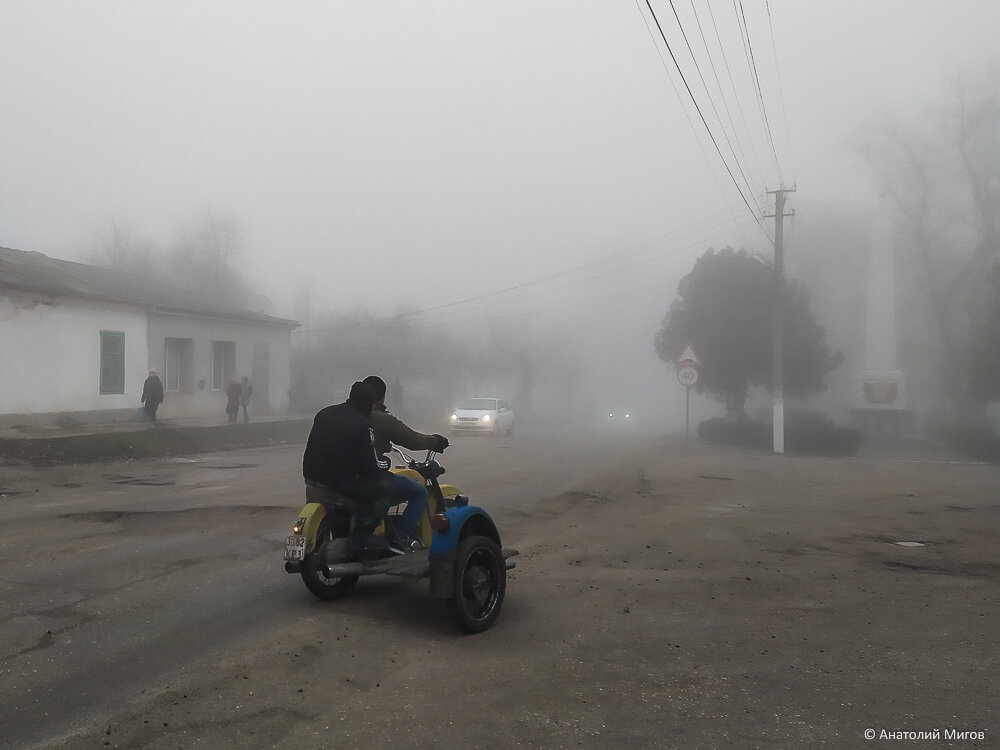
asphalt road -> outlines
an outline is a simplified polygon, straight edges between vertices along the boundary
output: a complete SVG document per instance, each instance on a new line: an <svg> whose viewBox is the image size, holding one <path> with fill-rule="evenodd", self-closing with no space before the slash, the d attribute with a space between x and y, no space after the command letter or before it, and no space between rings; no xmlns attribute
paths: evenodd
<svg viewBox="0 0 1000 750"><path fill-rule="evenodd" d="M281 542L301 505L300 446L245 450L194 457L52 468L0 467L0 747L303 748L337 747L552 748L868 747L900 743L881 733L940 733L931 747L997 747L1000 467L935 458L805 459L710 449L648 436L565 435L558 440L520 432L511 438L462 438L444 455L447 477L495 515L506 545L521 549L501 617L490 632L463 636L422 582L366 577L345 602L321 603L281 569Z"/></svg>

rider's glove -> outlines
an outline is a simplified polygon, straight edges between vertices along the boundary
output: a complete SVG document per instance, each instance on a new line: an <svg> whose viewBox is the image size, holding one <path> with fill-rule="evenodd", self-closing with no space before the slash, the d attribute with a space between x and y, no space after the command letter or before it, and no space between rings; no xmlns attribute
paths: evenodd
<svg viewBox="0 0 1000 750"><path fill-rule="evenodd" d="M449 440L445 436L438 434L434 434L433 437L437 440L433 449L436 452L443 452L449 445Z"/></svg>

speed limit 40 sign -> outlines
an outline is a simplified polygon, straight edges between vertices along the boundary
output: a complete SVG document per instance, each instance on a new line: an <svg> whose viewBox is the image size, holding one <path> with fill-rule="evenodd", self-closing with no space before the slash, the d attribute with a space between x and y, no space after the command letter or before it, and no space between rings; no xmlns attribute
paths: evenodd
<svg viewBox="0 0 1000 750"><path fill-rule="evenodd" d="M697 368L693 366L688 365L680 367L677 371L677 378L680 383L685 386L692 386L697 383L699 375Z"/></svg>

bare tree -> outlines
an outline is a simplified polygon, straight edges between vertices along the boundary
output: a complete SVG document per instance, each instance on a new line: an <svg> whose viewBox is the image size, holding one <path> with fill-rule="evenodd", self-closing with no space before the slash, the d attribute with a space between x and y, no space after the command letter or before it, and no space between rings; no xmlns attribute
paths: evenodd
<svg viewBox="0 0 1000 750"><path fill-rule="evenodd" d="M97 233L94 246L90 254L90 261L97 265L118 270L140 273L148 273L154 271L156 264L156 246L150 239L137 236L129 227L111 219L106 228Z"/></svg>
<svg viewBox="0 0 1000 750"><path fill-rule="evenodd" d="M977 359L971 356L991 312L996 288L992 281L992 262L1000 253L1000 76L994 64L980 78L952 77L949 101L917 125L887 125L872 132L862 146L896 204L907 241L907 264L915 271L919 289L934 322L941 354L940 361L947 363L949 377L940 376L940 391L944 397L943 408L951 418L978 419L984 411L987 396L972 386L977 379L971 369Z"/></svg>
<svg viewBox="0 0 1000 750"><path fill-rule="evenodd" d="M243 253L243 233L237 219L205 209L192 223L179 228L169 257L171 273L178 279L192 287L216 294L233 303L245 305L253 296L253 292L237 270L237 262Z"/></svg>

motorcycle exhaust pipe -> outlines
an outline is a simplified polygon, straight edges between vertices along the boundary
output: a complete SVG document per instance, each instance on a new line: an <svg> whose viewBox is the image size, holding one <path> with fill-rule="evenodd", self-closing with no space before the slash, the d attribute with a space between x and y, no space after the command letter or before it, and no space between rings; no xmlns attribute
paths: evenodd
<svg viewBox="0 0 1000 750"><path fill-rule="evenodd" d="M331 578L337 578L355 575L361 575L370 572L370 568L363 563L357 562L350 562L346 563L340 563L328 565L327 569Z"/></svg>

